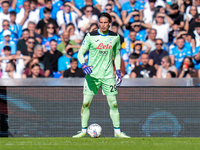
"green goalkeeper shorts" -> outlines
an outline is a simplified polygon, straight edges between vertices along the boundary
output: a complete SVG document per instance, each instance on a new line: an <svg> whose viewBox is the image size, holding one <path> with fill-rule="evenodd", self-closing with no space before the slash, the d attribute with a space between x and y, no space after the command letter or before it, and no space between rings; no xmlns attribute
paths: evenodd
<svg viewBox="0 0 200 150"><path fill-rule="evenodd" d="M116 95L118 93L117 90L115 80L114 78L96 78L89 76L91 75L86 75L85 78L83 93L87 95L97 95L98 91L101 86L103 95Z"/></svg>

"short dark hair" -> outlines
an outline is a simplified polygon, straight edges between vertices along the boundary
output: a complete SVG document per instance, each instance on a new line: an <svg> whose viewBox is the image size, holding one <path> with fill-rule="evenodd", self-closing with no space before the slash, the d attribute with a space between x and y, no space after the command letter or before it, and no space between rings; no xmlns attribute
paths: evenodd
<svg viewBox="0 0 200 150"><path fill-rule="evenodd" d="M139 55L135 53L133 53L129 55L130 60L131 59L135 59L139 58Z"/></svg>
<svg viewBox="0 0 200 150"><path fill-rule="evenodd" d="M70 64L71 63L76 61L77 62L79 61L75 58L73 56L70 60Z"/></svg>
<svg viewBox="0 0 200 150"><path fill-rule="evenodd" d="M10 6L9 1L4 1L3 0L2 5L5 4L9 4Z"/></svg>
<svg viewBox="0 0 200 150"><path fill-rule="evenodd" d="M9 21L7 20L3 20L2 23L6 21L9 23Z"/></svg>
<svg viewBox="0 0 200 150"><path fill-rule="evenodd" d="M11 11L10 14L11 15L15 15L16 17L16 12L15 11Z"/></svg>
<svg viewBox="0 0 200 150"><path fill-rule="evenodd" d="M105 8L107 6L113 7L112 6L111 4L110 4L106 4Z"/></svg>
<svg viewBox="0 0 200 150"><path fill-rule="evenodd" d="M120 25L116 22L112 22L112 26L120 27L118 26Z"/></svg>
<svg viewBox="0 0 200 150"><path fill-rule="evenodd" d="M66 25L66 28L71 25L72 25L74 29L75 27L75 26L71 21L70 23Z"/></svg>
<svg viewBox="0 0 200 150"><path fill-rule="evenodd" d="M135 30L131 28L129 34L132 32L136 32L135 33L137 32Z"/></svg>
<svg viewBox="0 0 200 150"><path fill-rule="evenodd" d="M16 72L16 66L14 62L12 61L14 60L10 60L8 63L12 64L10 65L13 66L13 67Z"/></svg>
<svg viewBox="0 0 200 150"><path fill-rule="evenodd" d="M112 19L110 15L110 14L103 12L105 13L101 13L98 18L100 20L101 17L105 17L108 18L110 24L112 20Z"/></svg>
<svg viewBox="0 0 200 150"><path fill-rule="evenodd" d="M149 0L149 3L153 2L154 3L157 1L155 0Z"/></svg>
<svg viewBox="0 0 200 150"><path fill-rule="evenodd" d="M30 33L30 30L27 28L26 28L21 32L25 32L26 31Z"/></svg>
<svg viewBox="0 0 200 150"><path fill-rule="evenodd" d="M172 4L170 7L171 9L176 10L179 8L178 5L179 4Z"/></svg>
<svg viewBox="0 0 200 150"><path fill-rule="evenodd" d="M52 4L52 1L50 0L45 0L45 5L47 2L51 2Z"/></svg>
<svg viewBox="0 0 200 150"><path fill-rule="evenodd" d="M36 66L38 66L40 69L40 65L36 63L32 65L31 68L31 69L35 67Z"/></svg>
<svg viewBox="0 0 200 150"><path fill-rule="evenodd" d="M28 37L27 42L30 38L31 39L35 40L35 38L33 37Z"/></svg>
<svg viewBox="0 0 200 150"><path fill-rule="evenodd" d="M58 42L54 39L52 39L51 38L50 43L52 42L56 42L56 43Z"/></svg>
<svg viewBox="0 0 200 150"><path fill-rule="evenodd" d="M49 12L50 14L51 12L51 10L50 9L45 7L43 11L44 14L45 12L45 14Z"/></svg>
<svg viewBox="0 0 200 150"><path fill-rule="evenodd" d="M27 0L31 3L32 2L36 4L37 4L37 0Z"/></svg>
<svg viewBox="0 0 200 150"><path fill-rule="evenodd" d="M185 41L185 39L181 36L177 38L177 40L182 39Z"/></svg>
<svg viewBox="0 0 200 150"><path fill-rule="evenodd" d="M169 71L166 73L170 73L171 77L173 78L177 77L176 76L175 72L171 71Z"/></svg>
<svg viewBox="0 0 200 150"><path fill-rule="evenodd" d="M6 46L2 49L4 49L4 51L11 51L11 50L10 46Z"/></svg>

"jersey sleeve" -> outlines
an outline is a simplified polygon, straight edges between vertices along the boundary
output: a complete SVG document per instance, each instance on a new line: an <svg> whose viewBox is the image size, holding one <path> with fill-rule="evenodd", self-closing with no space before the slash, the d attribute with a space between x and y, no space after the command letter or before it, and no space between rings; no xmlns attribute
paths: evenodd
<svg viewBox="0 0 200 150"><path fill-rule="evenodd" d="M119 35L118 35L116 44L114 48L114 59L116 70L120 70L121 66L121 62L120 51L121 46L120 42L120 38Z"/></svg>
<svg viewBox="0 0 200 150"><path fill-rule="evenodd" d="M192 52L192 53L193 58L196 54L197 55L200 50L200 47L195 47Z"/></svg>
<svg viewBox="0 0 200 150"><path fill-rule="evenodd" d="M86 51L90 48L90 36L88 32L83 42L82 43L81 47L78 53L78 59L81 64L84 63L85 63L84 55Z"/></svg>

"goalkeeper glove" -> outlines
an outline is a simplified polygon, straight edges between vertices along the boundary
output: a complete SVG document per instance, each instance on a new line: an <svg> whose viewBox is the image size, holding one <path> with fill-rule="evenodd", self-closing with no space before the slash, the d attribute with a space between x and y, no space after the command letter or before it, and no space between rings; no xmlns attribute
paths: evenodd
<svg viewBox="0 0 200 150"><path fill-rule="evenodd" d="M120 70L116 70L116 81L117 81L116 85L119 86L121 85L122 80L121 75L121 71Z"/></svg>
<svg viewBox="0 0 200 150"><path fill-rule="evenodd" d="M93 73L92 72L91 68L89 67L91 66L87 66L86 63L84 63L80 66L82 66L83 71L85 74L86 75Z"/></svg>

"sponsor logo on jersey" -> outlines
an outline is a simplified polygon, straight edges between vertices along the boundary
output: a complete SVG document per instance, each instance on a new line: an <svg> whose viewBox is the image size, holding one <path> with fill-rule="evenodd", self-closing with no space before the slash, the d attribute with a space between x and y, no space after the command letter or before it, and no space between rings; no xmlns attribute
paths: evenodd
<svg viewBox="0 0 200 150"><path fill-rule="evenodd" d="M99 51L99 54L102 55L107 55L108 53L108 51Z"/></svg>
<svg viewBox="0 0 200 150"><path fill-rule="evenodd" d="M103 43L100 43L96 49L111 49L112 47L112 45L106 44L108 45L104 45Z"/></svg>
<svg viewBox="0 0 200 150"><path fill-rule="evenodd" d="M98 39L96 40L94 41L97 42L100 40Z"/></svg>

